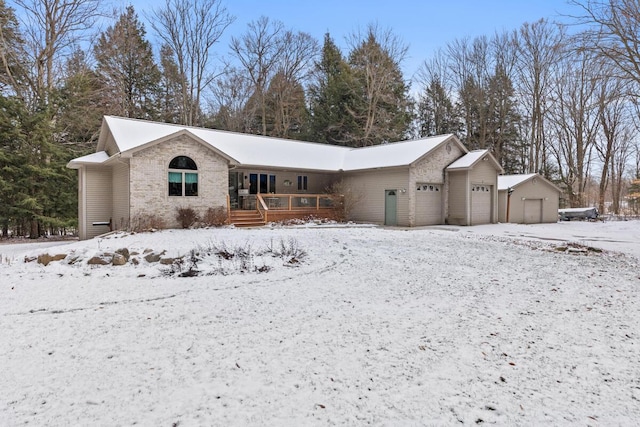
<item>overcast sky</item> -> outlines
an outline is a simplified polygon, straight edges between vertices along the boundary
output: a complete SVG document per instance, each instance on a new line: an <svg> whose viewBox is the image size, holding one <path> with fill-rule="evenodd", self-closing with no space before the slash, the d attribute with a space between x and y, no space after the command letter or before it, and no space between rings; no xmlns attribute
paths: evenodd
<svg viewBox="0 0 640 427"><path fill-rule="evenodd" d="M563 21L565 15L575 11L575 7L568 5L566 0L389 0L382 1L370 0L324 0L318 1L290 0L222 0L229 12L236 17L236 21L227 31L225 37L218 49L221 55L228 54L228 41L232 35L239 36L246 30L247 24L263 15L283 22L287 28L308 32L321 42L325 33L329 32L337 45L346 51L345 37L370 23L376 23L382 28L389 28L409 46L409 55L403 66L406 78L410 78L424 60L431 57L436 50L452 40L484 35L491 36L497 31L517 29L523 22L533 22L541 18ZM115 0L124 7L131 2L143 21L151 8L165 3L161 1L141 0ZM151 38L152 30L147 23L147 30Z"/></svg>

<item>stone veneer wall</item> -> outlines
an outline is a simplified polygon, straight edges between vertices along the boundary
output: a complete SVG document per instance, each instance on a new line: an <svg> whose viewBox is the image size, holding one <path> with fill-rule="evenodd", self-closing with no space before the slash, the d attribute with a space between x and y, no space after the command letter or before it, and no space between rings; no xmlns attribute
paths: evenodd
<svg viewBox="0 0 640 427"><path fill-rule="evenodd" d="M408 192L409 200L409 225L415 226L416 200L416 186L417 182L424 183L443 184L442 188L444 193L443 204L443 216L447 218L449 192L448 183L445 178L445 168L466 153L454 142L448 141L415 165L410 171ZM449 151L446 146L450 147Z"/></svg>
<svg viewBox="0 0 640 427"><path fill-rule="evenodd" d="M176 219L176 209L182 207L192 207L201 217L209 207L222 207L226 209L228 189L228 161L209 148L183 134L174 140L165 141L138 152L134 153L130 161L130 182L131 218L133 222L138 217L153 214L161 217L169 228L176 228L180 227ZM194 160L198 169L198 196L182 197L168 196L168 165L175 156L187 156Z"/></svg>

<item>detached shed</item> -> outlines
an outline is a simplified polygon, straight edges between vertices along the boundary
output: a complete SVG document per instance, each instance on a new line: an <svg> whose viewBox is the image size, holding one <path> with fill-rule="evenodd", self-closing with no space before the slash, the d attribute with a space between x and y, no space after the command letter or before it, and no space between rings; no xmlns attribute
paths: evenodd
<svg viewBox="0 0 640 427"><path fill-rule="evenodd" d="M531 174L511 175L503 175L498 177L498 199L499 221L503 223L515 223L528 224L557 222L558 216L559 199L561 190L552 183L536 173Z"/></svg>

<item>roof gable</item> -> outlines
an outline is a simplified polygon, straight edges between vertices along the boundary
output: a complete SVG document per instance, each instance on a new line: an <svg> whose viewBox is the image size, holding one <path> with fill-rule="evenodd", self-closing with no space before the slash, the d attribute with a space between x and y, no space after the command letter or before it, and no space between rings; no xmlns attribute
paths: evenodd
<svg viewBox="0 0 640 427"><path fill-rule="evenodd" d="M508 190L510 188L515 188L521 185L534 179L535 178L551 187L559 192L563 191L554 184L543 177L537 173L532 173L528 174L502 175L498 176L498 191Z"/></svg>
<svg viewBox="0 0 640 427"><path fill-rule="evenodd" d="M482 161L489 161L499 173L504 172L502 168L495 158L489 151L485 149L477 150L469 152L465 155L455 161L447 167L447 170L469 170L473 169L475 165Z"/></svg>
<svg viewBox="0 0 640 427"><path fill-rule="evenodd" d="M193 133L186 129L181 129L174 133L162 137L131 149L125 152L125 155L129 155L164 142L184 136L201 144L212 150L232 164L238 164L237 160L208 143Z"/></svg>

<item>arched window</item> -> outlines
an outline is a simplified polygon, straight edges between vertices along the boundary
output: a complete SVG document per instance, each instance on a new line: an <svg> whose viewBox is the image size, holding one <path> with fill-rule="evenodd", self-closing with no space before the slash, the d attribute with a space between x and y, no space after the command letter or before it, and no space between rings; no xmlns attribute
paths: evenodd
<svg viewBox="0 0 640 427"><path fill-rule="evenodd" d="M196 163L190 158L186 156L178 156L171 160L169 164L168 181L168 192L169 196L198 196L198 173L192 171L197 171Z"/></svg>

